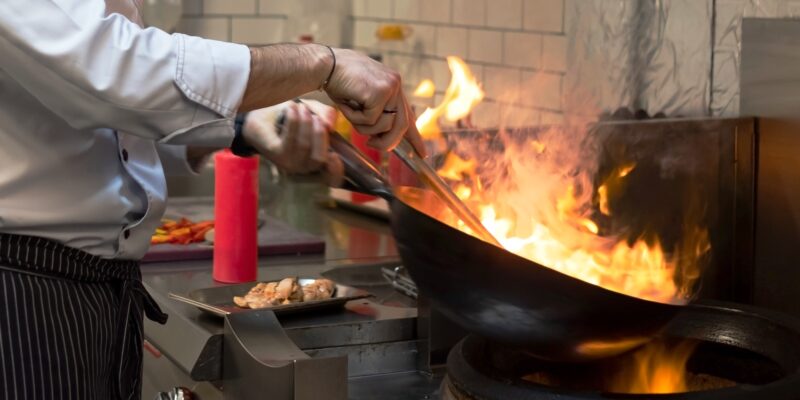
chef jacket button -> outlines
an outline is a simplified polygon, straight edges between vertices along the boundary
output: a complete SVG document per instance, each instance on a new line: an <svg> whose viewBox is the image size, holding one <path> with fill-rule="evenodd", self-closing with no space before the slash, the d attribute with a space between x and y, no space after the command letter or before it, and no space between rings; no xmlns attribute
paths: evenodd
<svg viewBox="0 0 800 400"><path fill-rule="evenodd" d="M130 230L126 229L125 231L124 229L123 235L125 239L128 239L130 236Z"/></svg>
<svg viewBox="0 0 800 400"><path fill-rule="evenodd" d="M126 149L122 149L122 157L123 161L127 162L129 157L128 152Z"/></svg>

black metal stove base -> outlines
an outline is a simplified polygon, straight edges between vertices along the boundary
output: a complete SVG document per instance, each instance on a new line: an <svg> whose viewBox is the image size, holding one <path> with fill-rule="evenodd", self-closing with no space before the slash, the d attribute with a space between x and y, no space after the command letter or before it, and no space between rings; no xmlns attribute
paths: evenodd
<svg viewBox="0 0 800 400"><path fill-rule="evenodd" d="M800 399L800 321L792 317L757 308L719 303L689 305L667 328L663 337L679 339L694 339L700 342L687 367L689 371L735 382L737 386L669 395L659 395L659 399L676 399L697 400L716 399L737 400L752 399L789 400ZM442 385L442 400L482 399L548 400L597 399L622 398L627 399L652 398L652 395L640 395L605 393L580 385L571 388L566 386L553 387L536 384L522 379L527 373L544 370L568 381L576 376L583 378L587 370L599 369L608 364L552 364L524 356L523 352L491 343L472 334L460 342L450 353L447 364L448 375Z"/></svg>

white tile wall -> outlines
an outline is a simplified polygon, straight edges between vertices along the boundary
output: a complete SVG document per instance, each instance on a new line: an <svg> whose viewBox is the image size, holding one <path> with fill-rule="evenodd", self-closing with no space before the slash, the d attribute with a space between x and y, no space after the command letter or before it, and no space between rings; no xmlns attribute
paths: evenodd
<svg viewBox="0 0 800 400"><path fill-rule="evenodd" d="M451 20L451 2L447 0L419 0L417 6L419 9L419 21L441 23L449 23Z"/></svg>
<svg viewBox="0 0 800 400"><path fill-rule="evenodd" d="M469 45L468 50L468 60L475 61L498 64L502 61L503 40L501 32L484 30L469 29L468 41Z"/></svg>
<svg viewBox="0 0 800 400"><path fill-rule="evenodd" d="M285 15L289 14L293 11L293 7L292 1L282 0L259 0L259 14L280 15Z"/></svg>
<svg viewBox="0 0 800 400"><path fill-rule="evenodd" d="M370 17L387 19L392 17L393 9L392 0L365 0L367 4L366 5L366 15Z"/></svg>
<svg viewBox="0 0 800 400"><path fill-rule="evenodd" d="M490 0L489 6L487 8L487 25L491 27L510 29L518 29L522 27L522 0Z"/></svg>
<svg viewBox="0 0 800 400"><path fill-rule="evenodd" d="M453 8L453 23L463 25L478 26L482 26L486 24L486 18L487 0L453 0L452 6ZM488 0L490 4L494 2L492 0ZM493 3L491 7L495 7Z"/></svg>
<svg viewBox="0 0 800 400"><path fill-rule="evenodd" d="M203 10L204 14L244 15L252 15L256 13L256 0L204 0L203 5Z"/></svg>
<svg viewBox="0 0 800 400"><path fill-rule="evenodd" d="M563 32L563 0L524 0L523 15L523 25L525 30L553 32Z"/></svg>
<svg viewBox="0 0 800 400"><path fill-rule="evenodd" d="M543 35L542 68L549 71L566 72L567 53L567 39L565 36Z"/></svg>
<svg viewBox="0 0 800 400"><path fill-rule="evenodd" d="M534 68L541 68L542 44L542 38L539 34L519 32L506 32L504 39L504 57L503 62L507 65L519 67Z"/></svg>
<svg viewBox="0 0 800 400"><path fill-rule="evenodd" d="M191 35L217 40L226 41L230 41L230 19L221 17L208 17L204 18L184 17L178 26L177 31Z"/></svg>
<svg viewBox="0 0 800 400"><path fill-rule="evenodd" d="M484 90L487 97L507 103L511 103L516 101L520 94L521 70L514 68L488 66L484 68L483 80Z"/></svg>
<svg viewBox="0 0 800 400"><path fill-rule="evenodd" d="M217 40L232 41L253 45L262 45L289 40L286 34L286 21L289 14L297 11L297 3L293 0L183 0L183 17L175 31Z"/></svg>
<svg viewBox="0 0 800 400"><path fill-rule="evenodd" d="M367 8L368 0L352 0L352 6L351 15L354 17L367 17L368 13Z"/></svg>
<svg viewBox="0 0 800 400"><path fill-rule="evenodd" d="M182 2L183 12L183 16L196 16L202 14L202 0L185 0Z"/></svg>
<svg viewBox="0 0 800 400"><path fill-rule="evenodd" d="M415 45L419 45L418 50L423 54L436 54L436 29L433 25L413 24L409 24L412 30L411 39L413 43L411 47L414 51Z"/></svg>
<svg viewBox="0 0 800 400"><path fill-rule="evenodd" d="M414 32L407 46L383 50L400 56L392 57L394 64L412 63L411 53L425 58L430 66L431 78L436 85L437 97L441 97L451 77L444 58L453 55L465 59L486 92L485 101L474 111L474 123L485 126L497 125L501 121L533 124L539 122L544 111L560 116L561 106L561 81L566 68L566 38L563 32L564 0L379 0L381 12L370 9L376 0L352 0L355 44L366 51L378 50L375 45L373 32L380 24L399 22L409 24ZM414 88L417 82L407 82L407 88ZM392 11L390 17L385 10L390 7ZM537 91L537 96L531 96L530 91Z"/></svg>
<svg viewBox="0 0 800 400"><path fill-rule="evenodd" d="M394 0L393 15L394 19L399 20L410 21L414 21L419 20L419 10L420 12L419 4L420 0Z"/></svg>
<svg viewBox="0 0 800 400"><path fill-rule="evenodd" d="M336 0L350 2L346 8L351 15L341 17L349 29L347 42L364 51L385 50L385 59L403 72L412 63L423 59L437 88L437 97L440 101L450 79L450 73L444 57L454 55L465 59L486 91L486 100L475 110L474 122L484 126L495 126L504 121L511 125L511 121L531 123L560 118L562 76L566 68L566 39L563 32L564 0ZM307 11L298 0L184 0L184 18L177 30L190 34L255 45L292 40L292 14ZM375 31L383 23L399 22L409 25L414 32L406 44L377 49ZM523 99L513 105L506 104L517 94ZM407 88L414 88L418 82L405 82Z"/></svg>
<svg viewBox="0 0 800 400"><path fill-rule="evenodd" d="M247 44L253 44L274 43L281 42L285 36L284 32L285 26L285 20L281 18L267 17L249 17L245 18L233 18L232 23L232 35L231 40L238 43Z"/></svg>
<svg viewBox="0 0 800 400"><path fill-rule="evenodd" d="M446 61L432 60L431 64L433 71L433 75L432 79L436 87L436 91L443 93L446 89L449 83L450 79L450 73L448 65Z"/></svg>
<svg viewBox="0 0 800 400"><path fill-rule="evenodd" d="M436 28L436 38L437 42L436 51L436 55L443 57L450 55L455 55L464 58L467 56L467 46L468 42L467 37L467 29L463 28L456 28L440 26Z"/></svg>
<svg viewBox="0 0 800 400"><path fill-rule="evenodd" d="M359 23L355 24L354 29L353 45L357 48L368 48L375 45L377 40L375 33L379 25L377 22L371 21L360 21Z"/></svg>

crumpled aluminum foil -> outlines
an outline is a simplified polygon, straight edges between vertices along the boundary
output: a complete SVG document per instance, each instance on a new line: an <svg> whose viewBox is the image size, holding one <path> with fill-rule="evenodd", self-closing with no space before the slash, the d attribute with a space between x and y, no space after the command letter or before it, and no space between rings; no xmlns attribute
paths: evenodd
<svg viewBox="0 0 800 400"><path fill-rule="evenodd" d="M712 0L669 0L665 1L617 0L567 0L565 8L569 64L564 87L565 103L567 111L594 114L611 111L621 107L644 110L651 114L662 112L671 116L700 116L709 114L711 83L711 42Z"/></svg>
<svg viewBox="0 0 800 400"><path fill-rule="evenodd" d="M669 116L736 116L739 110L739 66L741 50L741 22L743 17L800 17L800 0L565 0L565 27L568 40L568 70L565 77L564 92L566 111L596 115L603 112L612 112L618 108L641 109L652 115L662 112Z"/></svg>

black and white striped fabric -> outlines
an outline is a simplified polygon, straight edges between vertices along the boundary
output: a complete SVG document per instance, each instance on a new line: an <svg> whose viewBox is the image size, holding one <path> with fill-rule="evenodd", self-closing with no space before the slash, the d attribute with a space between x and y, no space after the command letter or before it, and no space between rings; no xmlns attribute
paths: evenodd
<svg viewBox="0 0 800 400"><path fill-rule="evenodd" d="M0 234L0 399L8 400L69 399L139 399L141 389L143 330L143 312L152 320L165 324L166 317L142 287L138 261L102 259L85 252L67 247L52 241L34 237Z"/></svg>

